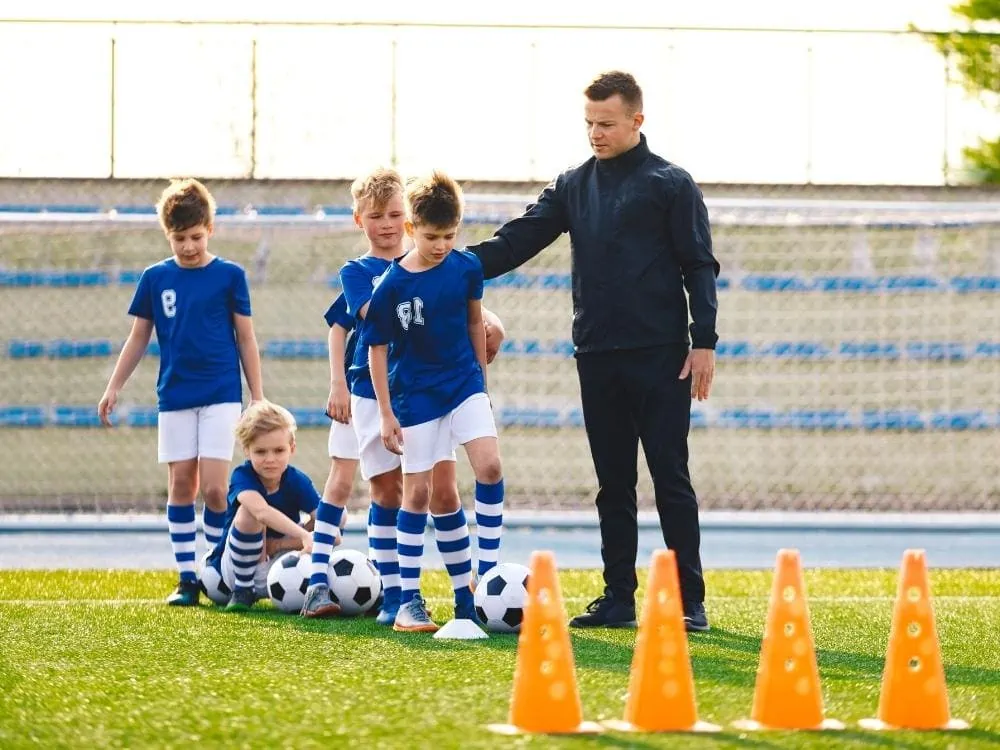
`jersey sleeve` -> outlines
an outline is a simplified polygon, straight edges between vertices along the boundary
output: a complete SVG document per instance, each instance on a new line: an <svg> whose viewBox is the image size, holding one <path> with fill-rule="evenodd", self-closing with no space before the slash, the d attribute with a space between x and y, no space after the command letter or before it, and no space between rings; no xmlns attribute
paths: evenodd
<svg viewBox="0 0 1000 750"><path fill-rule="evenodd" d="M395 338L395 323L394 298L391 280L386 276L373 292L366 317L366 340L369 345L387 345Z"/></svg>
<svg viewBox="0 0 1000 750"><path fill-rule="evenodd" d="M339 325L348 331L352 330L355 324L355 318L349 314L345 295L341 294L337 298L329 307L324 316L326 323L330 327L336 324Z"/></svg>
<svg viewBox="0 0 1000 750"><path fill-rule="evenodd" d="M251 314L251 308L249 288L246 274L243 268L234 263L235 269L231 292L231 312L237 314L249 317Z"/></svg>
<svg viewBox="0 0 1000 750"><path fill-rule="evenodd" d="M298 504L300 511L309 514L316 511L321 500L320 496L311 479L303 472L296 470L297 483L296 492Z"/></svg>
<svg viewBox="0 0 1000 750"><path fill-rule="evenodd" d="M482 300L484 293L484 276L483 267L477 256L467 252L463 254L468 257L469 261L466 276L468 284L468 299L473 300Z"/></svg>
<svg viewBox="0 0 1000 750"><path fill-rule="evenodd" d="M373 286L371 277L361 266L355 263L346 263L339 272L348 315L355 319L359 318L359 311L371 300L373 292Z"/></svg>
<svg viewBox="0 0 1000 750"><path fill-rule="evenodd" d="M251 468L243 464L234 469L231 474L227 499L230 504L235 503L240 493L246 491L255 491L260 492L259 481Z"/></svg>
<svg viewBox="0 0 1000 750"><path fill-rule="evenodd" d="M142 272L134 294L128 310L128 314L136 317L153 320L154 316L151 291L151 282L150 277L151 269L147 268Z"/></svg>

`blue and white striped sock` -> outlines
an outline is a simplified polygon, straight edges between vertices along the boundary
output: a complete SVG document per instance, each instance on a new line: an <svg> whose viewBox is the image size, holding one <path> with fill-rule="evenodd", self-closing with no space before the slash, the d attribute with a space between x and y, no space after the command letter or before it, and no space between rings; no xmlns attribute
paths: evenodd
<svg viewBox="0 0 1000 750"><path fill-rule="evenodd" d="M472 555L469 528L464 509L460 508L452 513L432 516L437 546L450 577L454 591L468 593L472 572Z"/></svg>
<svg viewBox="0 0 1000 750"><path fill-rule="evenodd" d="M501 543L504 490L504 483L502 479L495 484L483 484L477 481L475 485L475 508L477 527L478 563L478 573L481 577L498 563Z"/></svg>
<svg viewBox="0 0 1000 750"><path fill-rule="evenodd" d="M374 562L382 580L384 603L393 605L399 601L401 592L399 556L397 552L397 525L398 509L391 509L382 507L373 502L370 507L368 522L368 539L370 559Z"/></svg>
<svg viewBox="0 0 1000 750"><path fill-rule="evenodd" d="M195 565L196 516L194 505L177 505L167 504L167 513L168 529L170 536L171 544L176 563L180 573L180 580L193 582L197 580Z"/></svg>
<svg viewBox="0 0 1000 750"><path fill-rule="evenodd" d="M330 556L340 535L340 524L345 510L323 499L319 504L313 532L313 545L310 585L322 584L329 585L328 568Z"/></svg>
<svg viewBox="0 0 1000 750"><path fill-rule="evenodd" d="M214 548L221 539L226 518L226 511L217 512L211 509L206 505L203 509L202 519L203 529L208 550Z"/></svg>
<svg viewBox="0 0 1000 750"><path fill-rule="evenodd" d="M423 543L427 520L427 513L413 513L402 509L398 511L396 532L401 591L400 602L403 606L415 597L419 592L421 565L421 560L423 553Z"/></svg>
<svg viewBox="0 0 1000 750"><path fill-rule="evenodd" d="M259 562L263 545L263 532L250 533L242 532L234 527L230 529L230 537L228 542L236 580L235 584L237 588L253 588L256 569Z"/></svg>

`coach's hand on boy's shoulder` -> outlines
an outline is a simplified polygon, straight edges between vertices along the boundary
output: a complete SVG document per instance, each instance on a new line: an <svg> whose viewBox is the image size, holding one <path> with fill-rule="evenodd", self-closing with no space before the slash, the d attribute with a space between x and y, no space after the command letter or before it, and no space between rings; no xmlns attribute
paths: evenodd
<svg viewBox="0 0 1000 750"><path fill-rule="evenodd" d="M393 415L383 415L381 418L381 424L380 431L383 443L387 450L398 455L402 455L402 444L403 440L401 427L397 418Z"/></svg>
<svg viewBox="0 0 1000 750"><path fill-rule="evenodd" d="M118 391L108 388L102 397L98 405L98 414L101 422L106 426L113 426L109 418L117 405Z"/></svg>

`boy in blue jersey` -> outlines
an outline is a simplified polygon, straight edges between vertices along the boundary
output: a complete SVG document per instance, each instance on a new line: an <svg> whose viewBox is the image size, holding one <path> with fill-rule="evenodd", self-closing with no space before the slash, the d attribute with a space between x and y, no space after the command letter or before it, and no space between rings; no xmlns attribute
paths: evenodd
<svg viewBox="0 0 1000 750"><path fill-rule="evenodd" d="M241 363L252 401L263 399L259 351L253 327L247 278L241 266L208 253L208 240L214 228L215 202L205 187L194 179L172 181L157 203L158 217L174 256L143 270L128 312L135 319L98 408L100 419L107 427L121 391L144 354L155 328L160 350L158 385L158 460L168 466L167 520L173 552L180 574L179 584L166 603L178 606L197 606L200 591L195 568L195 500L200 487L204 500L203 525L209 547L219 542L225 517L228 469L233 455L233 430L242 409Z"/></svg>
<svg viewBox="0 0 1000 750"><path fill-rule="evenodd" d="M206 562L219 570L223 579L233 592L226 611L241 611L251 608L259 596L255 591L264 587L268 562L282 552L293 549L312 552L312 532L298 522L301 514L314 515L321 499L308 476L289 464L295 450L295 420L285 408L266 401L259 401L250 405L239 420L235 434L248 460L233 470L229 484L227 516L222 538Z"/></svg>
<svg viewBox="0 0 1000 750"><path fill-rule="evenodd" d="M470 252L453 251L462 215L461 188L448 176L436 171L429 177L413 182L406 191L407 214L406 231L414 239L415 248L393 264L377 283L368 310L370 369L380 415L380 435L387 450L402 456L403 500L397 523L397 543L401 580L401 603L393 628L398 631L433 632L439 628L430 618L419 592L420 563L423 551L423 532L431 499L432 472L442 465L453 465L455 446L464 445L476 479L477 516L480 527L496 528L499 533L503 495L503 482L496 427L485 385L486 347L482 316L483 274L481 263ZM476 620L470 588L459 585L453 572L456 617ZM479 515L481 501L497 513Z"/></svg>
<svg viewBox="0 0 1000 750"><path fill-rule="evenodd" d="M330 372L330 391L325 411L332 420L328 441L328 451L331 463L313 531L313 547L310 589L301 613L304 617L326 617L338 613L340 608L329 595L328 565L333 549L340 541L340 534L346 520L344 510L352 492L354 477L359 461L358 441L351 419L349 393L346 381L346 371L353 359L358 337L354 330L356 321L349 315L345 297L341 293L326 311L324 318L329 328L328 341Z"/></svg>
<svg viewBox="0 0 1000 750"><path fill-rule="evenodd" d="M381 440L378 408L369 372L366 315L375 282L388 268L394 259L404 256L405 218L402 178L393 170L379 168L352 183L354 221L368 239L368 252L344 265L340 275L349 314L354 325L355 350L345 373L336 371L339 349L333 348L339 339L336 324L331 331L331 392L327 410L336 421L353 423L362 477L369 482L372 503L369 512L368 528L370 552L383 580L384 600L376 622L393 626L401 594L396 539L397 516L401 501L402 479L399 456L387 450ZM467 585L471 570L471 550L467 525L458 494L454 463L443 463L433 472L431 510L435 520L435 532L447 564ZM325 492L317 516L313 559L329 554L336 542L353 475L344 470L336 492ZM315 564L302 614L308 617L319 616L330 599L326 566ZM501 321L489 311L483 311L490 361L498 351L504 335ZM488 531L500 533L498 524ZM348 328L347 320L338 327Z"/></svg>

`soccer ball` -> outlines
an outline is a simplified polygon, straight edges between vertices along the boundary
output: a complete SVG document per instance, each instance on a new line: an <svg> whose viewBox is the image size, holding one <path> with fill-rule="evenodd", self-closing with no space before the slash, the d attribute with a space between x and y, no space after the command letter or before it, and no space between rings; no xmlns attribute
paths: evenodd
<svg viewBox="0 0 1000 750"><path fill-rule="evenodd" d="M200 576L201 586L203 591L211 601L217 605L226 605L229 601L233 590L226 584L220 571L208 563L208 559L212 552L210 551L203 556Z"/></svg>
<svg viewBox="0 0 1000 750"><path fill-rule="evenodd" d="M502 563L495 566L481 578L476 587L474 599L477 614L490 631L506 633L518 633L523 619L523 608L527 598L527 588L529 569L523 565L512 563Z"/></svg>
<svg viewBox="0 0 1000 750"><path fill-rule="evenodd" d="M381 579L373 563L361 552L349 548L332 552L328 570L331 598L340 605L342 615L357 615L367 612L374 606L382 591Z"/></svg>
<svg viewBox="0 0 1000 750"><path fill-rule="evenodd" d="M274 560L269 569L267 577L267 592L275 607L284 613L298 613L303 605L311 574L311 556L297 551L289 551Z"/></svg>

